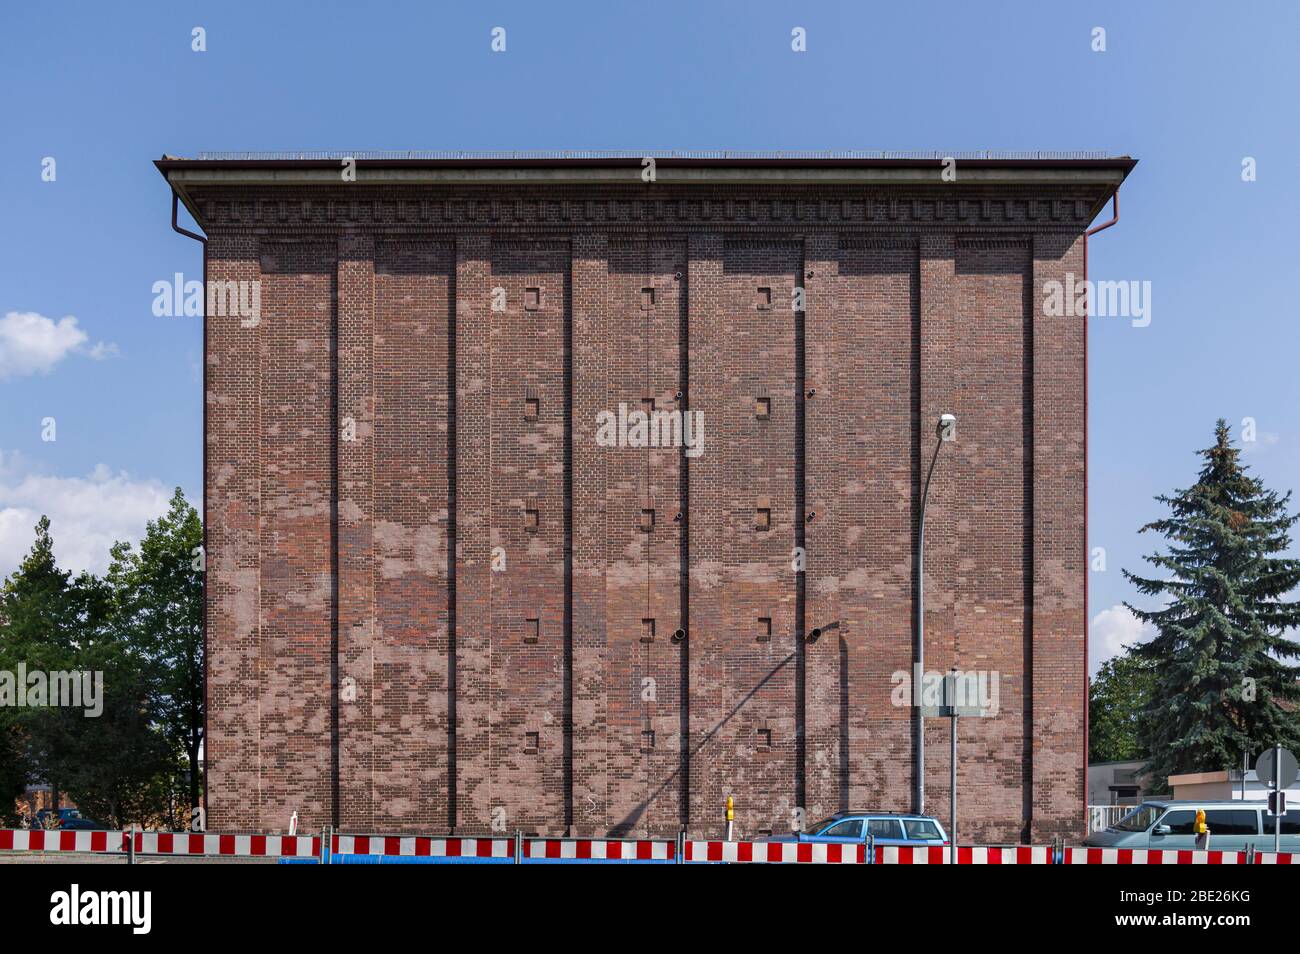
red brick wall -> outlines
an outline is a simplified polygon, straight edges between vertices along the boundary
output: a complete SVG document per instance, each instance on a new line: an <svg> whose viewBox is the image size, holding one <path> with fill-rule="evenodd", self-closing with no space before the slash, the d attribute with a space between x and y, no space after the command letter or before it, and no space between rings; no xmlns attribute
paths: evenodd
<svg viewBox="0 0 1300 954"><path fill-rule="evenodd" d="M488 759L461 765L468 778L482 771L490 788L493 809L504 809L511 826L539 831L564 822L566 773L564 729L566 636L565 589L566 506L564 489L566 412L565 358L568 347L568 242L516 240L494 243L491 251L489 285L504 290L506 310L490 312L491 367L486 383L490 397L490 535L493 546L504 548L507 569L490 574L491 651L488 688L491 717ZM525 421L524 402L529 395L540 401L537 421ZM525 295L530 287L538 297L535 310L525 310ZM536 530L525 527L526 512L536 513Z"/></svg>
<svg viewBox="0 0 1300 954"><path fill-rule="evenodd" d="M304 828L332 822L354 831L528 831L632 834L719 830L725 796L734 795L741 834L788 830L800 813L911 808L913 725L909 709L892 704L893 673L910 669L915 607L914 524L938 413L958 415L958 442L946 448L930 494L926 570L926 667L997 671L999 716L962 723L963 836L998 842L1080 832L1084 792L1083 323L1040 314L1044 282L1081 272L1081 236L1098 187L888 189L548 187L545 191L355 186L305 190L194 189L209 239L209 279L262 280L261 323L210 315L206 330L210 827L282 830L295 809ZM703 412L704 452L596 446L596 414L654 407ZM947 722L927 724L927 809L947 818ZM770 528L755 529L758 508L770 510Z"/></svg>
<svg viewBox="0 0 1300 954"><path fill-rule="evenodd" d="M446 791L448 739L448 513L450 460L448 454L448 335L454 248L451 243L386 241L377 245L374 272L374 337L371 355L374 393L373 564L365 568L372 576L376 637L374 656L374 708L369 717L376 775L372 808L375 829L446 829L449 805L445 797L431 798L429 793Z"/></svg>
<svg viewBox="0 0 1300 954"><path fill-rule="evenodd" d="M256 327L237 332L251 340L260 360L260 387L253 430L240 441L260 448L257 482L261 517L257 532L259 633L255 672L261 688L257 710L244 712L244 719L259 719L257 802L259 818L287 818L295 808L303 818L316 818L333 806L333 766L326 757L331 734L330 710L321 697L329 692L332 662L334 510L338 486L334 467L333 368L336 281L334 244L321 242L271 241L260 245L263 321Z"/></svg>
<svg viewBox="0 0 1300 954"><path fill-rule="evenodd" d="M733 238L712 242L713 256L692 278L690 402L705 413L706 451L692 463L691 528L693 536L691 585L692 793L702 819L713 818L729 793L747 830L789 830L790 811L797 806L796 672L797 668L795 574L792 565L797 517L795 506L795 319L791 299L801 279L802 244L791 239ZM756 418L756 398L770 399L770 418ZM770 528L756 530L759 506L770 512Z"/></svg>
<svg viewBox="0 0 1300 954"><path fill-rule="evenodd" d="M827 696L817 709L831 713L823 731L829 752L823 789L831 804L879 805L882 810L911 811L912 735L910 710L891 704L892 673L910 670L914 623L913 588L914 516L920 497L917 435L919 295L919 247L915 236L856 238L841 243L828 373L833 389L828 404L839 443L832 467L817 468L834 482L832 513L824 526L827 569L811 566L810 575L838 580L838 613L827 610L826 617L842 621L815 650L815 682ZM938 521L928 522L931 541Z"/></svg>
<svg viewBox="0 0 1300 954"><path fill-rule="evenodd" d="M603 526L598 530L602 559L595 567L604 583L604 634L605 739L604 786L607 806L603 814L592 810L591 803L577 806L577 825L586 830L633 834L648 831L675 831L679 820L681 750L680 711L683 645L672 640L681 625L680 548L683 525L679 483L681 454L676 448L615 448L600 448L596 466L603 470ZM679 408L679 404L681 299L686 252L683 242L634 239L609 241L602 305L612 322L606 333L617 338L618 348L609 348L604 366L605 383L598 409L617 413L620 402L631 410ZM642 510L653 511L653 530L642 530Z"/></svg>

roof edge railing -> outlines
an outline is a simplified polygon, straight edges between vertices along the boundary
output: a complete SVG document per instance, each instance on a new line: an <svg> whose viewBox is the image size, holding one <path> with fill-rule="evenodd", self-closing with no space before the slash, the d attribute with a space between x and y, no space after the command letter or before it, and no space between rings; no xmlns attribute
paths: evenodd
<svg viewBox="0 0 1300 954"><path fill-rule="evenodd" d="M201 152L192 158L198 161L313 161L350 159L376 161L422 160L445 161L472 161L487 160L510 161L548 160L628 160L652 157L659 159L707 160L898 160L940 161L949 158L960 161L981 160L1004 161L1093 161L1127 158L1100 151L1025 151L979 150L973 151L803 150L750 151L740 150L624 150L412 151L335 150L313 151L219 151ZM167 156L169 160L187 157Z"/></svg>

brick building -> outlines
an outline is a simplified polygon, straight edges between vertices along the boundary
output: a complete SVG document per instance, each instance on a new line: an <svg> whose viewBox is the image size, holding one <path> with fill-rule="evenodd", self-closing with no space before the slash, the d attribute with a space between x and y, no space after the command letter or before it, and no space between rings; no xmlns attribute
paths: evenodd
<svg viewBox="0 0 1300 954"><path fill-rule="evenodd" d="M926 537L926 666L998 673L998 716L964 722L961 767L963 840L1009 841L1083 832L1086 752L1085 320L1044 315L1047 283L1083 278L1085 231L1135 163L1127 158L958 159L951 182L938 159L658 158L652 182L640 157L279 159L218 156L156 164L205 232L209 304L205 336L209 827L282 830L296 809L305 828L331 822L349 831L607 833L717 832L726 795L733 794L741 834L790 830L794 809L820 816L841 808L910 809L916 721L894 690L913 662L916 513L940 412L960 421L931 488ZM926 807L947 812L947 721L926 720ZM682 440L645 441L638 411L695 424Z"/></svg>

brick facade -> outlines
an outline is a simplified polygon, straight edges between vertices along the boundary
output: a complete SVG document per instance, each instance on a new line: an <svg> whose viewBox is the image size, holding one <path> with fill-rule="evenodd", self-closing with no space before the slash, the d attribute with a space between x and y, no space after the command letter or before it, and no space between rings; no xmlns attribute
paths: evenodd
<svg viewBox="0 0 1300 954"><path fill-rule="evenodd" d="M1082 833L1085 782L1085 322L1042 315L1045 282L1083 275L1083 233L1132 162L972 164L956 183L940 183L937 163L832 166L660 161L658 183L642 183L639 164L359 164L357 182L340 182L336 163L163 160L159 165L207 233L207 280L261 281L261 321L206 316L206 460L209 826L215 830L283 830L295 809L302 825L380 832L714 833L731 793L741 834L788 830L797 809L819 817L841 808L910 809L914 742L911 710L892 704L893 674L912 666L916 518L937 415L956 413L959 433L936 470L926 524L926 667L997 671L999 715L962 723L962 838L999 843ZM619 408L700 411L704 450L599 446L596 415ZM926 807L947 816L947 721L927 721Z"/></svg>

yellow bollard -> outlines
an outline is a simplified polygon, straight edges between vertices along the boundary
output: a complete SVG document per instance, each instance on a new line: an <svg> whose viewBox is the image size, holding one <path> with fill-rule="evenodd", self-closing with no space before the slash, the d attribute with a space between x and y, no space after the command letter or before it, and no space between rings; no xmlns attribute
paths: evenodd
<svg viewBox="0 0 1300 954"><path fill-rule="evenodd" d="M733 841L734 831L734 801L732 796L728 795L726 801L725 810L726 832L726 841Z"/></svg>
<svg viewBox="0 0 1300 954"><path fill-rule="evenodd" d="M1208 850L1210 833L1206 821L1206 812L1202 809L1198 809L1196 813L1194 825L1195 842L1194 843L1196 850Z"/></svg>

